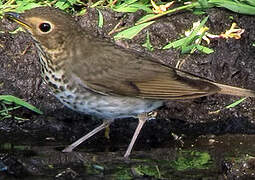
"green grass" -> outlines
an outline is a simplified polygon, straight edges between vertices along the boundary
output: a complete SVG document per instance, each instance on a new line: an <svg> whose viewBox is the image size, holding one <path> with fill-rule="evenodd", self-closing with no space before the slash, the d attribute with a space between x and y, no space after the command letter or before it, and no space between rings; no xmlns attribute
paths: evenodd
<svg viewBox="0 0 255 180"><path fill-rule="evenodd" d="M238 100L237 100L230 104L226 106L221 109L217 109L219 110L209 112L209 114L214 114L221 113L219 112L225 109L229 109L234 108L243 102L247 99L247 97L243 97L245 98L242 98Z"/></svg>
<svg viewBox="0 0 255 180"><path fill-rule="evenodd" d="M206 18L204 18L196 28L192 30L191 34L187 37L182 38L173 42L171 42L165 46L164 45L163 49L176 48L180 48L182 54L187 53L194 53L196 49L203 53L209 54L213 52L215 52L211 49L196 43L197 40L200 40L198 41L200 44L203 37L205 34L205 32L199 35L198 34L198 33L202 27L203 27L206 22L208 18L207 16Z"/></svg>
<svg viewBox="0 0 255 180"><path fill-rule="evenodd" d="M114 37L115 40L122 39L131 39L136 36L139 32L145 28L150 25L157 19L168 14L174 13L180 11L189 11L191 10L195 13L199 14L204 13L204 10L214 7L219 7L228 9L237 13L252 15L255 15L255 0L198 0L192 1L188 4L184 4L188 1L181 0L177 1L175 7L165 11L159 14L154 14L152 10L153 8L150 0L99 0L90 5L90 6L98 9L99 16L98 25L101 28L103 28L104 21L103 20L103 15L99 9L105 7L110 8L114 11L121 12L127 12L125 13L134 12L141 10L147 13L131 27L123 27L119 30L113 32L118 32ZM53 6L61 9L68 12L73 13L78 15L83 13L87 10L81 7L89 6L88 1L74 0L44 0L40 1L36 0L9 0L5 1L0 1L0 18L2 18L5 12L13 11L16 12L22 12L26 10L40 6ZM175 46L178 42L178 47L181 47L182 53L191 53L195 51L195 49L207 54L212 53L213 50L199 44L191 43L196 38L202 38L196 35L194 29L194 33L184 39L177 41L172 43L163 49ZM165 4L164 2L156 1L157 6ZM75 8L76 5L82 8ZM76 9L80 9L77 13Z"/></svg>
<svg viewBox="0 0 255 180"><path fill-rule="evenodd" d="M2 18L3 17L5 12L13 11L14 12L23 12L26 10L28 10L36 7L45 6L53 6L68 12L75 12L75 10L74 5L81 6L85 5L84 3L79 0L40 0L42 1L34 0L3 0L1 1L0 2L0 18Z"/></svg>
<svg viewBox="0 0 255 180"><path fill-rule="evenodd" d="M144 44L142 46L146 48L147 50L151 51L155 50L154 49L150 41L150 35L148 31L147 32L146 39Z"/></svg>
<svg viewBox="0 0 255 180"><path fill-rule="evenodd" d="M8 118L13 118L19 120L25 120L22 118L17 116L13 116L11 112L22 107L26 108L30 110L39 114L43 114L42 111L41 111L32 105L26 102L19 98L9 95L0 95L0 120L2 120Z"/></svg>

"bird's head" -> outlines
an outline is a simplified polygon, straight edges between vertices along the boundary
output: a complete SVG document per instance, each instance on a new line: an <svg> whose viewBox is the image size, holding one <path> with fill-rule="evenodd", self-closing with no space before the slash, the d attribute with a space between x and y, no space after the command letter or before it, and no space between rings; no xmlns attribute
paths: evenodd
<svg viewBox="0 0 255 180"><path fill-rule="evenodd" d="M24 13L18 13L10 12L6 13L6 17L16 22L22 26L25 30L29 32L36 41L42 46L48 50L53 50L63 46L64 43L71 40L75 33L79 32L79 28L80 28L72 18L71 16L60 10L55 8L49 7L39 7L27 11Z"/></svg>

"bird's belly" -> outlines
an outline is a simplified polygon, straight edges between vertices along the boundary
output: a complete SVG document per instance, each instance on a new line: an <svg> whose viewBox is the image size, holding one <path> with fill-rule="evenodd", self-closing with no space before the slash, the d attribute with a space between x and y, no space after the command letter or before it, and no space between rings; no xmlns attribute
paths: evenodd
<svg viewBox="0 0 255 180"><path fill-rule="evenodd" d="M134 98L122 96L108 96L97 94L90 92L82 93L82 95L78 95L71 91L64 91L55 95L63 104L72 109L79 112L95 116L106 119L112 119L130 117L134 117L144 112L149 112L163 105L163 101L150 100L146 99Z"/></svg>

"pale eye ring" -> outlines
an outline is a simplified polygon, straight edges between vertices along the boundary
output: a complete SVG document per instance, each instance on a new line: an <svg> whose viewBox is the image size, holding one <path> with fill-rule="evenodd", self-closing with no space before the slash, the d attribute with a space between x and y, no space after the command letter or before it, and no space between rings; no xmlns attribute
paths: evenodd
<svg viewBox="0 0 255 180"><path fill-rule="evenodd" d="M39 27L40 31L44 33L46 33L50 32L52 28L51 24L47 22L44 22L40 24Z"/></svg>

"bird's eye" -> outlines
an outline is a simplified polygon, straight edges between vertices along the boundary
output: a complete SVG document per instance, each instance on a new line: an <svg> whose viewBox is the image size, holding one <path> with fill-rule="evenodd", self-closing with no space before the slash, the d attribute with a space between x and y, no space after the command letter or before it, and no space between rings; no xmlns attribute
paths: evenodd
<svg viewBox="0 0 255 180"><path fill-rule="evenodd" d="M39 26L39 28L41 31L45 33L50 31L51 29L51 25L48 23L41 23Z"/></svg>

